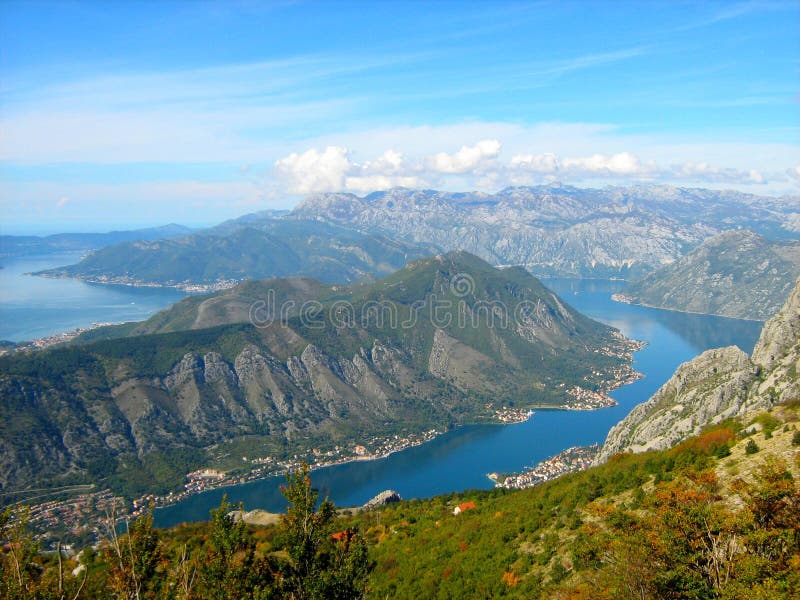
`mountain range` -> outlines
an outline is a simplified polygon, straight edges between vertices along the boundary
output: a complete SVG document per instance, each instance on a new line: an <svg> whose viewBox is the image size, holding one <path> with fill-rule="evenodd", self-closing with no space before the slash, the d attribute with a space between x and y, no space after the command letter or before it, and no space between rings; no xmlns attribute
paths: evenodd
<svg viewBox="0 0 800 600"><path fill-rule="evenodd" d="M314 447L325 449L379 435L440 428L489 419L503 406L577 405L581 390L593 393L610 389L631 378L631 343L617 331L580 315L521 267L498 269L467 253L451 253L413 262L388 278L347 288L299 278L252 282L213 295L190 297L143 323L97 330L76 346L0 357L0 483L7 492L27 486L92 481L131 494L175 489L188 471L231 451L229 443L281 457Z"/></svg>
<svg viewBox="0 0 800 600"><path fill-rule="evenodd" d="M29 255L36 255L67 252L89 251L111 245L130 241L141 240L167 239L186 235L191 233L191 229L177 224L170 224L165 226L132 230L115 231L104 233L63 233L46 236L28 236L0 235L0 258Z"/></svg>
<svg viewBox="0 0 800 600"><path fill-rule="evenodd" d="M721 231L744 226L771 238L797 238L800 233L800 198L779 198L759 197L738 192L656 186L613 187L593 189L554 184L549 186L507 188L495 194L475 193L451 193L428 190L393 189L360 197L350 194L322 194L310 197L292 211L292 216L348 225L413 241L433 243L447 250L462 249L473 253L494 264L516 264L524 266L537 276L610 277L632 279L676 260L706 239Z"/></svg>
<svg viewBox="0 0 800 600"><path fill-rule="evenodd" d="M765 320L776 314L787 298L800 274L800 241L771 241L746 229L719 233L670 265L661 268L628 285L620 298L633 303L667 309L718 315L742 319Z"/></svg>
<svg viewBox="0 0 800 600"><path fill-rule="evenodd" d="M91 281L154 285L224 287L244 279L303 274L328 282L348 282L368 274L386 275L409 259L444 250L466 250L495 265L520 264L538 276L594 277L635 279L673 262L718 232L746 226L771 239L792 239L800 236L800 197L762 198L738 192L656 186L611 187L603 189L587 189L556 184L545 186L508 188L496 193L456 193L398 188L361 197L350 194L320 194L309 197L288 214L269 211L247 215L183 238L164 241L130 243L99 250L78 264L44 272L48 276L75 277Z"/></svg>

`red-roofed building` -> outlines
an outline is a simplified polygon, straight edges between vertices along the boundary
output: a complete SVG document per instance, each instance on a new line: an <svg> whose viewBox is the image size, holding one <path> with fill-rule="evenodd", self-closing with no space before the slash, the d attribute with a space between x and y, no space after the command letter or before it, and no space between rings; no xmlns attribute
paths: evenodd
<svg viewBox="0 0 800 600"><path fill-rule="evenodd" d="M457 515L464 511L477 508L473 501L470 501L459 505L454 509L453 514Z"/></svg>
<svg viewBox="0 0 800 600"><path fill-rule="evenodd" d="M340 541L349 542L352 538L354 534L353 530L349 529L348 530L337 532L332 534L331 537L334 541Z"/></svg>

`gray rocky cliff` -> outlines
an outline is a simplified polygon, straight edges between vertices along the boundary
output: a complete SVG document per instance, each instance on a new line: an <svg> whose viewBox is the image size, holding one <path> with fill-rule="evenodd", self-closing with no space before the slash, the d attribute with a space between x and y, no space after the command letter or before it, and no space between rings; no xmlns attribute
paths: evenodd
<svg viewBox="0 0 800 600"><path fill-rule="evenodd" d="M758 341L753 352L753 361L767 371L771 369L785 357L797 348L800 337L800 279L799 279L781 311L773 318L765 324Z"/></svg>
<svg viewBox="0 0 800 600"><path fill-rule="evenodd" d="M797 377L800 366L800 280L782 309L766 323L751 358L737 347L731 347L709 350L678 368L673 376L647 401L639 405L624 419L611 429L595 461L596 465L604 462L617 453L626 451L639 452L670 447L698 433L707 425L767 409L779 402L800 398L800 382Z"/></svg>

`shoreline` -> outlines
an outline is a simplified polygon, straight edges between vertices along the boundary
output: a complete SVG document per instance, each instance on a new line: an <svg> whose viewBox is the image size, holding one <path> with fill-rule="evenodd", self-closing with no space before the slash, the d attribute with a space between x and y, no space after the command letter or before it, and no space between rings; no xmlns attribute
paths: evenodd
<svg viewBox="0 0 800 600"><path fill-rule="evenodd" d="M100 328L126 324L123 322L95 322L88 326L84 327L79 327L66 331L60 332L44 337L16 342L8 340L13 346L5 348L0 348L0 356L7 354L13 354L19 352L28 352L44 350L63 344L69 343L78 337L83 334Z"/></svg>
<svg viewBox="0 0 800 600"><path fill-rule="evenodd" d="M532 405L523 409L505 409L515 413L524 413L524 417L505 420L495 412L491 420L473 422L461 424L452 429L445 431L434 429L418 434L423 438L413 440L406 444L378 454L349 456L325 463L307 463L311 472L327 468L358 462L379 461L392 455L432 441L440 436L457 430L463 427L478 426L505 426L518 425L533 419L537 410L576 412L589 412L619 405L615 399L612 404L589 407L577 407L566 405ZM131 518L138 517L153 501L155 511L173 506L191 497L219 489L248 484L274 477L284 476L298 467L303 461L290 466L285 462L279 467L248 478L251 473L236 476L233 480L226 479L202 488L159 497L152 495L142 496L134 501L135 510L130 513ZM636 379L619 383L614 389L631 383L644 376L640 374Z"/></svg>
<svg viewBox="0 0 800 600"><path fill-rule="evenodd" d="M710 313L657 306L639 302L635 302L630 298L621 293L614 293L609 297L615 302L626 304L633 306L638 306L650 309L661 310L674 313L714 317L758 323L764 323L767 321L745 317L736 317L715 313Z"/></svg>
<svg viewBox="0 0 800 600"><path fill-rule="evenodd" d="M224 280L213 283L206 284L188 283L185 282L170 284L151 282L146 282L138 280L124 279L116 280L97 278L89 276L75 276L59 273L37 272L31 272L24 275L52 279L69 279L94 284L101 285L120 286L141 288L164 289L173 289L185 292L189 294L202 294L225 290L236 286L246 280Z"/></svg>

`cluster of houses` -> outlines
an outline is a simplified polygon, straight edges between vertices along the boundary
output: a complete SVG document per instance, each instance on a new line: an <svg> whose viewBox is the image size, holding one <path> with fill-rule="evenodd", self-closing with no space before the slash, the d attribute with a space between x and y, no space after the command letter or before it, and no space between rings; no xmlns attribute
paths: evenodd
<svg viewBox="0 0 800 600"><path fill-rule="evenodd" d="M511 489L522 489L534 486L553 479L565 474L586 469L591 465L594 458L599 450L599 446L595 444L590 446L570 448L549 459L541 462L533 469L521 473L503 477L496 473L489 474L488 477L494 481L496 486Z"/></svg>

